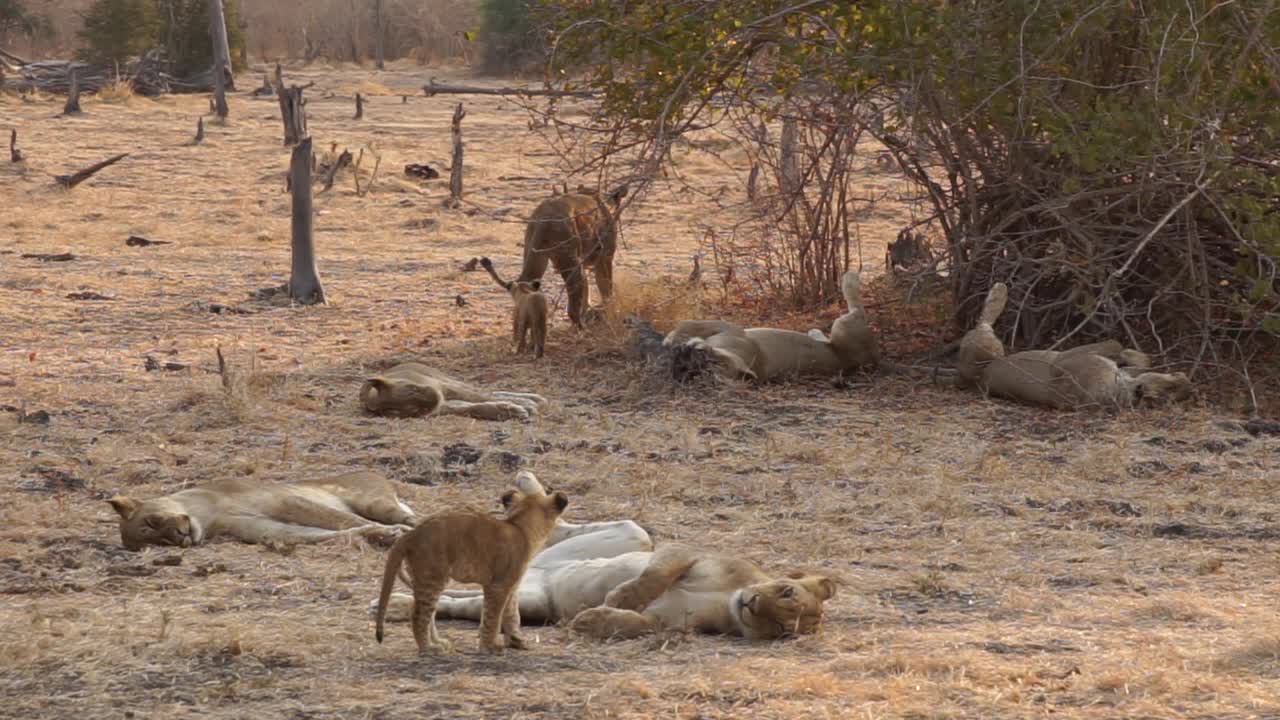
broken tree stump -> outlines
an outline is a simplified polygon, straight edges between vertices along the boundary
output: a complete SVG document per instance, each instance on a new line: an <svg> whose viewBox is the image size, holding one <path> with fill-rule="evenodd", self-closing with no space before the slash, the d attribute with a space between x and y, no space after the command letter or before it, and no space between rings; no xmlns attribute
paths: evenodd
<svg viewBox="0 0 1280 720"><path fill-rule="evenodd" d="M68 189L73 188L86 180L101 170L127 157L130 153L123 153L95 164L69 175L60 175L55 177L55 181L59 184Z"/></svg>
<svg viewBox="0 0 1280 720"><path fill-rule="evenodd" d="M284 145L289 146L294 146L301 142L307 136L303 92L306 86L299 86L295 85L288 88L284 88L281 65L277 64L275 74L275 89L279 100L284 128Z"/></svg>
<svg viewBox="0 0 1280 720"><path fill-rule="evenodd" d="M463 189L463 145L461 131L461 122L466 114L462 103L458 103L452 116L451 130L453 145L452 165L450 179L450 197L445 202L445 206L451 208L460 207Z"/></svg>
<svg viewBox="0 0 1280 720"><path fill-rule="evenodd" d="M9 147L10 149L10 158L12 163L22 162L24 157L20 150L17 149L16 142L17 134L16 129L11 129L11 135Z"/></svg>
<svg viewBox="0 0 1280 720"><path fill-rule="evenodd" d="M80 88L78 72L73 68L70 72L68 95L63 112L64 115L77 114L81 112L80 101L79 103Z"/></svg>
<svg viewBox="0 0 1280 720"><path fill-rule="evenodd" d="M193 140L193 144L200 144L204 138L204 129L202 117L199 117L197 123L197 130Z"/></svg>
<svg viewBox="0 0 1280 720"><path fill-rule="evenodd" d="M364 104L362 96L358 91L355 96L355 102L356 108L353 120L361 120L364 116Z"/></svg>
<svg viewBox="0 0 1280 720"><path fill-rule="evenodd" d="M326 299L318 271L314 245L311 170L312 140L308 137L301 140L293 149L290 168L292 203L291 238L291 275L287 286L289 297L301 304L326 304Z"/></svg>

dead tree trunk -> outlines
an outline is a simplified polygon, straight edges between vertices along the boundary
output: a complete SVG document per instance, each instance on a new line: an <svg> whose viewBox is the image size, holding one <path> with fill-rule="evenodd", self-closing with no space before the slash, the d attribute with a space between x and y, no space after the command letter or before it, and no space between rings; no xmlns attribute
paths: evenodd
<svg viewBox="0 0 1280 720"><path fill-rule="evenodd" d="M73 69L70 72L68 95L67 101L64 106L64 115L80 113L81 109L79 101L80 89L78 72Z"/></svg>
<svg viewBox="0 0 1280 720"><path fill-rule="evenodd" d="M303 87L295 86L284 88L281 66L277 64L275 74L276 91L281 109L284 128L284 142L286 146L299 144L307 135L303 95Z"/></svg>
<svg viewBox="0 0 1280 720"><path fill-rule="evenodd" d="M301 140L292 151L290 171L292 203L291 240L291 274L288 286L289 297L301 304L325 304L326 300L317 266L314 244L311 169L312 142L310 137Z"/></svg>
<svg viewBox="0 0 1280 720"><path fill-rule="evenodd" d="M11 162L14 163L22 162L24 158L20 150L18 150L16 144L17 134L16 129L11 129L10 150L10 154Z"/></svg>
<svg viewBox="0 0 1280 720"><path fill-rule="evenodd" d="M232 67L222 0L208 0L208 7L210 15L211 31L214 59L214 71L221 74ZM229 74L229 78L226 83L226 88L235 91L233 74Z"/></svg>
<svg viewBox="0 0 1280 720"><path fill-rule="evenodd" d="M364 113L364 104L362 96L358 91L355 97L356 109L354 117L355 120L359 120L363 119Z"/></svg>
<svg viewBox="0 0 1280 720"><path fill-rule="evenodd" d="M224 74L222 71L222 66L215 68L214 77L214 91L213 104L216 115L220 122L224 123L229 114L229 110L226 99L225 92L226 83Z"/></svg>
<svg viewBox="0 0 1280 720"><path fill-rule="evenodd" d="M204 138L204 129L202 116L197 121L197 130L192 144L200 144Z"/></svg>
<svg viewBox="0 0 1280 720"><path fill-rule="evenodd" d="M383 0L374 0L374 26L373 30L375 39L375 52L376 68L379 70L385 70L384 59L384 41L383 8Z"/></svg>
<svg viewBox="0 0 1280 720"><path fill-rule="evenodd" d="M463 190L463 146L461 128L461 122L466 113L461 102L456 107L452 119L452 134L453 146L452 163L450 179L450 197L445 203L446 207L455 208L460 207Z"/></svg>

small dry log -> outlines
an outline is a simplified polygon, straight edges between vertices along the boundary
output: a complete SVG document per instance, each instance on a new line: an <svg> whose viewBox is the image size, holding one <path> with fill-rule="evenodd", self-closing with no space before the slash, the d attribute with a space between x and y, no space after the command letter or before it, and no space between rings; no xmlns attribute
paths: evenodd
<svg viewBox="0 0 1280 720"><path fill-rule="evenodd" d="M197 121L197 130L193 140L193 144L200 144L204 138L204 129L202 116Z"/></svg>
<svg viewBox="0 0 1280 720"><path fill-rule="evenodd" d="M80 113L81 109L79 101L80 91L79 74L75 69L71 69L70 76L68 97L64 107L63 115L67 115Z"/></svg>
<svg viewBox="0 0 1280 720"><path fill-rule="evenodd" d="M355 99L356 108L353 120L361 120L364 116L364 104L362 96L359 92L356 92Z"/></svg>
<svg viewBox="0 0 1280 720"><path fill-rule="evenodd" d="M22 253L19 258L28 259L36 259L45 262L67 262L77 259L74 254L69 252L65 253L52 254L32 253Z"/></svg>
<svg viewBox="0 0 1280 720"><path fill-rule="evenodd" d="M452 118L451 129L453 144L453 153L450 180L450 196L445 202L446 207L455 208L460 207L463 190L463 146L461 130L461 122L466 114L462 103L458 103L456 107Z"/></svg>
<svg viewBox="0 0 1280 720"><path fill-rule="evenodd" d="M17 135L16 129L11 129L10 148L10 154L11 162L14 163L22 162L24 157L21 151L17 149L16 143Z"/></svg>
<svg viewBox="0 0 1280 720"><path fill-rule="evenodd" d="M445 83L437 83L433 77L423 88L427 97L439 94L460 94L493 95L501 96L512 95L531 97L535 96L593 98L595 93L591 91L579 90L570 91L545 88L519 88L511 87L489 88L476 86L458 85L453 85Z"/></svg>
<svg viewBox="0 0 1280 720"><path fill-rule="evenodd" d="M126 239L126 245L132 247L145 247L163 245L173 244L172 241L153 240L140 236L132 235Z"/></svg>
<svg viewBox="0 0 1280 720"><path fill-rule="evenodd" d="M122 153L69 175L60 175L55 177L55 181L67 189L73 188L86 180L99 171L127 157L130 153Z"/></svg>

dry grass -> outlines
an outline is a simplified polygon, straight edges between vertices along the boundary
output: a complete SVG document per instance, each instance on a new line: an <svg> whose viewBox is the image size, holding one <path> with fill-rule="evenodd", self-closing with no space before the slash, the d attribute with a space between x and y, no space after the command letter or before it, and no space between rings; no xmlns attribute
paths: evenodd
<svg viewBox="0 0 1280 720"><path fill-rule="evenodd" d="M420 184L398 178L403 163L444 161L453 100L371 96L364 123L350 123L350 99L326 88L371 88L371 75L349 68L314 78L308 120L320 146L378 144L384 163L376 191L358 199L348 178L317 198L317 241L332 306L294 310L246 301L248 290L283 282L288 266L288 200L276 103L234 96L228 126L208 126L205 145L187 145L203 96L88 103L83 117L55 119L60 100L0 97L0 117L19 126L28 166L0 169L0 439L0 717L612 717L1260 717L1279 713L1277 443L1220 428L1206 406L1118 416L1041 412L891 378L836 389L824 381L760 388L720 384L678 390L625 363L611 345L621 317L588 335L573 332L558 309L544 361L510 357L506 296L482 275L456 271L466 258L487 253L504 269L517 266L522 216L560 180L518 107L486 97L468 102L468 210L443 211L444 182ZM493 659L466 649L446 659L415 660L409 630L396 628L379 647L364 612L382 567L379 552L360 544L303 547L287 553L222 542L185 551L123 552L106 498L117 491L148 496L232 473L270 481L373 467L400 481L415 508L495 497L510 476L511 454L571 495L574 519L637 518L658 536L753 558L770 567L823 569L845 580L821 635L770 645L680 634L611 644L584 641L557 627L533 629L534 649ZM636 309L664 323L701 308L683 289L696 239L686 220L704 212L698 201L724 183L717 165L688 155L684 172L708 194L664 187L630 214L619 260L620 312ZM360 415L354 392L368 367L418 356L478 382L540 391L556 399L547 415L530 424L384 420ZM124 150L134 155L70 193L53 187L50 177ZM441 468L443 448L463 441L486 452L466 473ZM393 93L419 86L425 78L397 70L376 76ZM213 369L219 345L236 373L226 389ZM475 627L447 622L443 632L469 649ZM144 356L191 365L187 371L144 371ZM126 248L128 234L178 241L165 247ZM50 264L18 255L67 251L77 260ZM887 216L863 236L892 238L896 220ZM49 424L17 423L17 410L49 412ZM67 293L95 290L112 300L75 301ZM249 314L212 314L209 302L245 309Z"/></svg>

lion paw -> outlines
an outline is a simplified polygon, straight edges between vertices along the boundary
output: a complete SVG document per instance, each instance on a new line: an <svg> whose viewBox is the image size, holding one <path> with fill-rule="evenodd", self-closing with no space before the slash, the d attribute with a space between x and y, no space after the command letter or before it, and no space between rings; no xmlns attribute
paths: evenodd
<svg viewBox="0 0 1280 720"><path fill-rule="evenodd" d="M448 654L453 652L453 646L452 642L445 640L440 640L433 643L429 643L419 650L419 655L422 656Z"/></svg>
<svg viewBox="0 0 1280 720"><path fill-rule="evenodd" d="M506 636L506 646L511 649L523 650L528 648L527 643L521 635L517 633L513 633Z"/></svg>

